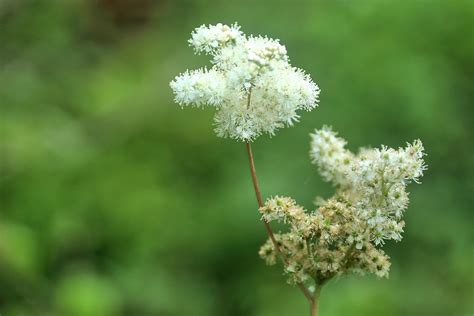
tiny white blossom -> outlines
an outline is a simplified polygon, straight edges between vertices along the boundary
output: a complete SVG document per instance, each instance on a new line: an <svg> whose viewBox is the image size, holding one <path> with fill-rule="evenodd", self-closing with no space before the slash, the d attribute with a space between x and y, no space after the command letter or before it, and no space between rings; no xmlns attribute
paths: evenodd
<svg viewBox="0 0 474 316"><path fill-rule="evenodd" d="M206 70L188 71L176 77L170 84L178 104L199 106L208 105L215 106L217 110L214 120L216 135L248 142L265 133L273 136L279 128L292 125L299 120L298 110L310 111L318 105L319 88L303 70L290 66L286 48L278 40L260 36L245 36L238 25L227 26L220 23L216 25L202 26L195 29L189 42L197 53L205 53L211 55L212 69Z"/></svg>

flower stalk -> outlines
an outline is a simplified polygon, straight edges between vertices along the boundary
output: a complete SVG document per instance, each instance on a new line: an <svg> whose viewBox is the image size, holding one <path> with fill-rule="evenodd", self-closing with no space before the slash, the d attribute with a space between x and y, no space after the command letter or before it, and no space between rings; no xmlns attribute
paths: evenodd
<svg viewBox="0 0 474 316"><path fill-rule="evenodd" d="M254 189L257 201L259 208L264 206L262 197L257 177L251 144L247 142L246 146L249 162L251 175ZM277 253L284 266L287 266L287 262L282 252L281 251L272 229L269 223L266 219L262 218L262 222L268 235L272 242L273 246ZM311 293L308 289L304 284L300 282L297 285L310 303L313 304L314 298Z"/></svg>
<svg viewBox="0 0 474 316"><path fill-rule="evenodd" d="M312 299L310 306L310 316L317 316L318 314L318 309L320 293L322 288L322 284L316 284L316 285Z"/></svg>

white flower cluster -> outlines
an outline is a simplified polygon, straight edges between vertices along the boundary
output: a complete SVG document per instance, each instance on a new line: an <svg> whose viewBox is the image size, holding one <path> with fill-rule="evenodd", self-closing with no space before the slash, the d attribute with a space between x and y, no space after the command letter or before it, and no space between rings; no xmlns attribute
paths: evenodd
<svg viewBox="0 0 474 316"><path fill-rule="evenodd" d="M411 144L407 143L406 148L393 149L383 146L379 149L361 149L356 156L345 148L346 141L340 137L328 127L324 127L312 134L311 151L311 157L325 179L334 183L338 188L338 195L343 196L355 206L358 216L368 222L371 229L372 238L376 244L383 243L384 239L393 239L397 241L401 240L404 224L402 217L404 211L408 205L408 194L405 186L412 181L417 182L426 168L423 158L424 154L424 149L420 140L416 140Z"/></svg>
<svg viewBox="0 0 474 316"><path fill-rule="evenodd" d="M267 200L264 206L259 209L263 219L268 222L276 220L288 224L289 232L275 236L279 244L279 248L286 260L285 272L290 283L302 283L311 278L320 284L335 276L353 272L361 274L373 273L380 277L387 277L390 265L389 258L380 247L386 240L401 240L404 224L402 216L408 205L408 196L405 186L412 181L417 182L426 168L423 159L424 154L421 141L417 140L403 148L396 150L383 146L379 149L363 149L356 155L345 149L346 142L327 126L312 133L311 152L312 161L318 166L323 177L337 186L337 191L333 197L320 203L320 207L315 212L308 212L291 198L278 196ZM269 264L275 264L277 254L270 239L261 248L259 254Z"/></svg>
<svg viewBox="0 0 474 316"><path fill-rule="evenodd" d="M175 96L175 101L182 106L199 106L210 105L216 107L215 130L218 136L236 139L247 142L253 140L265 132L273 136L276 130L285 126L291 126L299 117L297 111L302 109L309 111L318 105L319 88L303 70L290 66L285 46L281 45L278 40L257 36L245 36L236 24L230 26L219 24L204 26L195 29L189 42L197 53L204 53L211 56L212 68L208 69L204 68L179 74L170 84Z"/></svg>

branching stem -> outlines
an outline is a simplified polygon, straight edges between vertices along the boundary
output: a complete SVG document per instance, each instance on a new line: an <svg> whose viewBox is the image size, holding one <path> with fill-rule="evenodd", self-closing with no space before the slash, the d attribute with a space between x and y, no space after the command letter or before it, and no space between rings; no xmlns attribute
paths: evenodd
<svg viewBox="0 0 474 316"><path fill-rule="evenodd" d="M252 180L259 208L263 206L263 200L258 182L253 155L252 149L250 143L247 141L246 146L249 161ZM285 267L287 266L287 262L285 257L281 251L280 247L275 237L269 222L262 218L262 220L265 229L272 242L273 245L280 259ZM309 302L312 307L314 304L314 298L311 293L306 286L302 283L298 283L297 285L305 296ZM249 109L251 104L251 87L249 90L247 101L247 109Z"/></svg>

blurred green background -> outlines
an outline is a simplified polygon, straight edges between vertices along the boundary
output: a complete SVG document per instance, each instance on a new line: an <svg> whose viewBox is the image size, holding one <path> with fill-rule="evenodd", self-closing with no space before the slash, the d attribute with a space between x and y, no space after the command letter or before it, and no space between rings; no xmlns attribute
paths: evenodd
<svg viewBox="0 0 474 316"><path fill-rule="evenodd" d="M256 253L266 237L258 216L243 143L217 138L211 129L213 110L180 109L174 102L168 83L178 73L208 64L206 56L194 56L186 42L193 28L204 23L240 23L245 33L263 34L280 39L286 45L293 64L306 70L322 88L320 108L302 116L301 124L282 130L273 138L261 137L254 144L256 165L264 195L289 194L309 209L316 194L329 197L333 189L322 181L309 159L309 132L328 123L349 141L349 147L384 144L397 147L418 137L425 143L429 168L421 185L411 184L411 204L406 214L407 227L403 242L385 246L393 262L390 279L349 277L333 281L323 289L320 315L474 315L473 148L474 1L221 1L83 0L65 1L1 0L0 5L1 208L0 213L0 315L5 316L35 315L68 316L158 315L306 315L308 308L301 293L286 284L279 267L266 267Z"/></svg>

